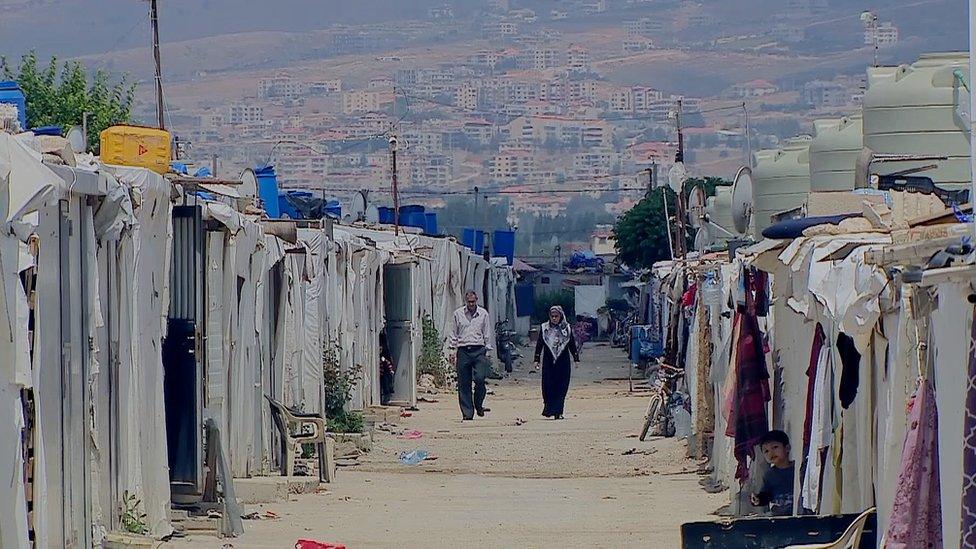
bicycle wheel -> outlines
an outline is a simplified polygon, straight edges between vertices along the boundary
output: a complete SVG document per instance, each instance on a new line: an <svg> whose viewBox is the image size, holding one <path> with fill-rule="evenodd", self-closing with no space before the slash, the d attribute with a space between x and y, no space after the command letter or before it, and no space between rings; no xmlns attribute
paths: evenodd
<svg viewBox="0 0 976 549"><path fill-rule="evenodd" d="M662 402L661 395L656 394L651 397L651 401L649 403L644 423L639 438L640 441L644 441L651 426L656 420L661 411Z"/></svg>

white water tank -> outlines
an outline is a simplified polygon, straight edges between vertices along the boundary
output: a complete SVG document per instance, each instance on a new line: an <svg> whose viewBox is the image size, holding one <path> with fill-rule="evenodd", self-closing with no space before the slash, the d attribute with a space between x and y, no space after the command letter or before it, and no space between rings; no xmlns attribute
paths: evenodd
<svg viewBox="0 0 976 549"><path fill-rule="evenodd" d="M814 134L809 151L810 192L850 191L854 189L856 164L863 145L862 118L861 113L838 119L824 119L814 121Z"/></svg>
<svg viewBox="0 0 976 549"><path fill-rule="evenodd" d="M888 174L933 164L937 167L913 174L930 178L939 186L950 189L968 186L970 179L968 123L960 114L969 112L969 94L956 76L958 70L969 84L968 53L937 53L923 55L912 65L869 70L869 81L863 104L863 144L875 153L938 156L946 156L947 160L925 160L910 162L873 163L871 173Z"/></svg>
<svg viewBox="0 0 976 549"><path fill-rule="evenodd" d="M731 186L720 186L716 188L716 195L706 198L706 212L711 222L716 224L723 228L724 230L734 234L735 230L731 210ZM724 241L730 239L729 235L719 230L712 228L712 233L717 241Z"/></svg>
<svg viewBox="0 0 976 549"><path fill-rule="evenodd" d="M806 202L810 189L809 151L811 139L808 135L787 140L784 146L778 149L759 151L754 155L753 182L753 211L754 237L760 240L762 231L772 223L771 216L800 207Z"/></svg>

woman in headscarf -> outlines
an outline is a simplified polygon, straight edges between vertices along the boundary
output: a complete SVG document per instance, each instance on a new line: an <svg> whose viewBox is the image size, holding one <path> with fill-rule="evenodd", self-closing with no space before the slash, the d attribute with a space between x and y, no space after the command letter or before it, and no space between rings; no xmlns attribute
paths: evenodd
<svg viewBox="0 0 976 549"><path fill-rule="evenodd" d="M579 355L574 335L561 306L552 306L549 312L549 321L542 324L535 351L534 360L536 369L542 368L542 388L544 403L543 416L563 420L564 403L570 384L571 370L570 357L578 364Z"/></svg>

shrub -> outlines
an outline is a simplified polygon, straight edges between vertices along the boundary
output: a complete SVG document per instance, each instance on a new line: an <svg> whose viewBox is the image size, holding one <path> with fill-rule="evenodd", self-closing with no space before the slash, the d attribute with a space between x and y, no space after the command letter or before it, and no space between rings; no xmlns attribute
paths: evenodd
<svg viewBox="0 0 976 549"><path fill-rule="evenodd" d="M418 362L417 372L418 382L421 375L428 374L432 376L436 386L441 388L449 386L452 368L444 356L443 342L440 334L430 316L426 315L422 320L422 334L423 340L420 358Z"/></svg>

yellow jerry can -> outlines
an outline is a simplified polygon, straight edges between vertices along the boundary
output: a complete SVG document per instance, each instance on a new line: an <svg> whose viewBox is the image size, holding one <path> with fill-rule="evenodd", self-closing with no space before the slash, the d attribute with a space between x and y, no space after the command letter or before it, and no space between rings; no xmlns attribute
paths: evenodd
<svg viewBox="0 0 976 549"><path fill-rule="evenodd" d="M118 125L110 127L102 131L100 135L100 156L104 163L117 165L143 167L164 175L170 171L171 147L171 135L168 131L147 127Z"/></svg>

